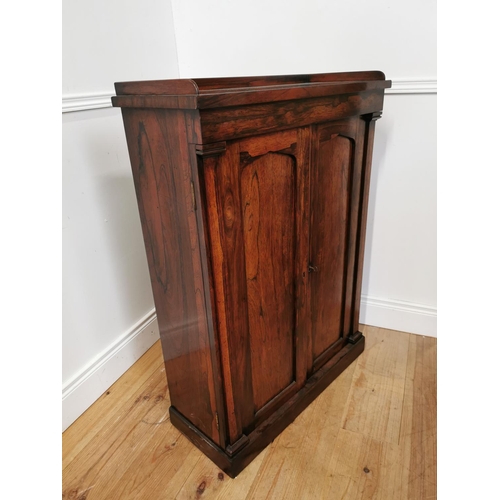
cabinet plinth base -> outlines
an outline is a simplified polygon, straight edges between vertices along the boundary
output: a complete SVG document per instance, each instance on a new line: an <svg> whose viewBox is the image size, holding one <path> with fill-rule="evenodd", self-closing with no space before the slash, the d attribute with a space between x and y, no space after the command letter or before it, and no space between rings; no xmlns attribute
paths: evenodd
<svg viewBox="0 0 500 500"><path fill-rule="evenodd" d="M321 368L309 378L301 390L290 399L283 406L251 432L248 437L248 443L238 452L232 456L230 456L201 432L173 407L170 407L170 413L171 423L178 429L196 446L230 477L234 478L269 444L290 424L294 421L301 412L336 378L364 351L365 337L359 334L354 343L349 343Z"/></svg>

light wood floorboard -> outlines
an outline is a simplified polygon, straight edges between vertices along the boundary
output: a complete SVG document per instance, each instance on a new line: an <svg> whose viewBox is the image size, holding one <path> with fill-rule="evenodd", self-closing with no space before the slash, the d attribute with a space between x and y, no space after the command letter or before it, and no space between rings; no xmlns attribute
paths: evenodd
<svg viewBox="0 0 500 500"><path fill-rule="evenodd" d="M225 475L169 423L168 410L170 403L159 341L74 423L63 434L63 500L103 500L238 499L419 500L436 499L436 339L367 326L362 329L366 337L366 350L279 436L234 480Z"/></svg>

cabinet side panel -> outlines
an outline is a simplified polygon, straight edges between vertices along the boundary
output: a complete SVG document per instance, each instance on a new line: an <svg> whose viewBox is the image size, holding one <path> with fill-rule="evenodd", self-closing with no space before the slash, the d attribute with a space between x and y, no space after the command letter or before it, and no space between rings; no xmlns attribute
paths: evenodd
<svg viewBox="0 0 500 500"><path fill-rule="evenodd" d="M257 411L294 381L295 285L295 227L293 215L295 211L295 159L289 155L269 153L259 157L243 168L241 175L241 184L248 307L252 371L255 409Z"/></svg>
<svg viewBox="0 0 500 500"><path fill-rule="evenodd" d="M318 144L317 161L313 168L312 196L311 267L311 309L313 352L313 359L317 358L328 348L342 337L342 320L344 301L345 271L345 260L348 220L350 174L352 170L353 142L350 138L335 134Z"/></svg>
<svg viewBox="0 0 500 500"><path fill-rule="evenodd" d="M195 212L188 141L189 125L183 112L170 110L122 109L123 115L154 297L172 405L201 431L216 442L219 441L216 418L216 409L213 366L212 366L199 236Z"/></svg>

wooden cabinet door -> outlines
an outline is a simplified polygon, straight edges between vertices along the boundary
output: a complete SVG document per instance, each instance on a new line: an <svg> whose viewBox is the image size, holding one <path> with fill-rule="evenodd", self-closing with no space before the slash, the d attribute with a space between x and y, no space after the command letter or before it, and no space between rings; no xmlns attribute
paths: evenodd
<svg viewBox="0 0 500 500"><path fill-rule="evenodd" d="M310 133L308 127L227 142L220 156L203 158L200 169L206 195L213 284L227 408L228 445L232 446L281 405L304 384L307 368L307 328L305 298L308 260L308 189Z"/></svg>
<svg viewBox="0 0 500 500"><path fill-rule="evenodd" d="M355 252L358 229L358 213L363 157L363 140L364 122L359 116L344 120L315 126L313 134L313 157L311 166L310 272L309 292L310 296L311 336L309 373L316 371L344 345L352 327L353 299L353 277L355 270Z"/></svg>

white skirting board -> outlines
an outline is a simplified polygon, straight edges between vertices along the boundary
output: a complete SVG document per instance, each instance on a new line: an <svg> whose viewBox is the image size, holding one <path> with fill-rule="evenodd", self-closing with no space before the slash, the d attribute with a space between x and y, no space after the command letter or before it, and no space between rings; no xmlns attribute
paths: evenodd
<svg viewBox="0 0 500 500"><path fill-rule="evenodd" d="M68 427L89 407L122 375L159 339L159 332L155 309L153 309L141 319L104 351L99 354L94 360L63 386L62 397L62 423L63 431Z"/></svg>
<svg viewBox="0 0 500 500"><path fill-rule="evenodd" d="M363 324L401 331L428 336L437 337L437 309L433 307L398 300L388 299L383 299L366 296L362 296L360 310L360 323Z"/></svg>

